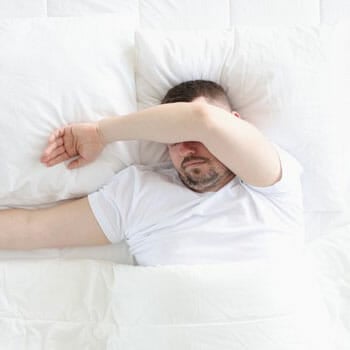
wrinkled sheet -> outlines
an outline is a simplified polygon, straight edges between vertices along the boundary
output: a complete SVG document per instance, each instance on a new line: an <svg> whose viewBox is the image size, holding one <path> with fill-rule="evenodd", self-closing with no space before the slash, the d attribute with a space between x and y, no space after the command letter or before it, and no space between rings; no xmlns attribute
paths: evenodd
<svg viewBox="0 0 350 350"><path fill-rule="evenodd" d="M300 269L295 262L277 264L265 261L244 262L218 266L212 265L153 267L128 266L100 260L74 259L9 260L0 262L0 349L90 349L157 350L172 349L191 350L196 349L293 350L349 350L350 342L350 230L345 228L310 243Z"/></svg>
<svg viewBox="0 0 350 350"><path fill-rule="evenodd" d="M320 287L331 318L332 331L334 336L334 350L346 350L350 349L350 225L339 227L324 237L317 239L308 244L308 258Z"/></svg>

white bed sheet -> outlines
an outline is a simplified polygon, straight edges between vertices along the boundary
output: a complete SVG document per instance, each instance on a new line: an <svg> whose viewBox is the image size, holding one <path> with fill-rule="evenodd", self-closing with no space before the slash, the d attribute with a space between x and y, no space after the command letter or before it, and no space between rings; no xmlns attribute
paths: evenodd
<svg viewBox="0 0 350 350"><path fill-rule="evenodd" d="M145 338L136 333L123 328L111 312L111 306L117 302L117 296L113 293L119 286L115 277L120 267L104 260L129 263L131 257L126 255L119 261L118 255L114 255L118 248L125 253L125 247L103 247L99 252L93 248L82 248L62 250L45 250L33 252L0 252L3 260L0 264L0 349L7 349L116 349L138 349L133 341L138 342L140 349L147 349ZM215 18L208 27L219 29L236 24L256 24L331 23L350 18L349 0L311 0L306 1L256 0L247 2L242 0L205 1L205 5L199 7L188 1L171 0L166 4L162 3L162 15L155 7L156 0L135 0L126 2L122 0L10 0L0 0L0 18L22 17L75 16L102 13L121 12L137 16L141 28L170 27L198 29L204 27L208 28L207 19ZM331 213L323 214L312 213L308 224L315 237L324 236L315 240L309 245L308 254L332 319L334 334L334 347L330 350L348 350L350 346L350 259L349 225L341 214ZM190 326L179 331L174 328L171 345L158 342L160 349L179 349L178 344L192 336L203 336L209 345L211 339L216 345L215 349L224 349L225 335L232 333L230 326L223 326L220 332L204 328L197 334ZM129 295L138 290L138 279L130 280L128 273L132 266L125 270L125 281L133 281L134 285L125 286L119 290L118 298L123 299L127 311ZM153 327L154 332L148 335L156 341L161 338L163 327ZM94 261L70 260L66 258L94 258ZM209 346L197 348L209 350ZM156 16L160 22L155 24ZM181 17L181 10L186 15ZM17 260L31 258L33 260Z"/></svg>
<svg viewBox="0 0 350 350"><path fill-rule="evenodd" d="M49 349L81 349L162 350L166 349L247 350L344 350L350 347L350 307L348 301L350 293L350 276L347 272L350 268L350 229L345 229L316 240L307 247L306 262L314 277L305 274L300 281L300 270L294 270L294 264L274 265L264 262L246 262L233 265L211 266L195 266L147 267L125 266L97 260L66 260L0 261L0 348L8 350ZM325 343L331 341L332 345Z"/></svg>
<svg viewBox="0 0 350 350"><path fill-rule="evenodd" d="M346 350L350 349L350 257L350 225L344 225L338 227L337 231L332 231L308 244L308 255L310 263L313 267L317 279L332 320L332 324L334 335L334 350Z"/></svg>

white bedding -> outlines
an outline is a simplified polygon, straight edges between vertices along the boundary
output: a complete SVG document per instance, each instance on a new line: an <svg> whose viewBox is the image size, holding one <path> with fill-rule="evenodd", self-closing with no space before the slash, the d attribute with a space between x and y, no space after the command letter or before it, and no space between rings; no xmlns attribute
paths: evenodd
<svg viewBox="0 0 350 350"><path fill-rule="evenodd" d="M334 339L338 349L345 350L350 344L349 331L350 311L347 302L350 291L350 276L346 273L349 268L350 231L343 230L321 239L306 248L306 257L291 262L253 261L217 266L140 267L116 265L109 262L86 260L63 261L56 260L0 262L0 349L91 349L154 350L175 349L188 350L192 349L287 350L334 350L332 343Z"/></svg>
<svg viewBox="0 0 350 350"><path fill-rule="evenodd" d="M340 227L327 235L308 244L308 251L309 261L314 270L327 305L333 323L335 334L335 349L349 349L350 345L350 272L350 225Z"/></svg>
<svg viewBox="0 0 350 350"><path fill-rule="evenodd" d="M350 350L350 201L341 210L311 210L305 213L308 236L316 239L308 244L302 266L272 264L268 262L239 263L224 267L205 266L160 268L145 268L120 264L134 264L125 245L102 247L56 249L24 252L0 251L0 350L55 349L190 350ZM93 15L113 14L128 23L128 31L134 28L158 30L171 29L224 30L239 25L333 24L342 19L350 19L349 0L194 0L129 0L0 0L0 18L7 20L0 33L0 72L8 74L4 62L17 68L18 77L28 72L20 59L9 53L27 47L26 62L41 81L45 80L45 69L56 66L60 56L49 58L53 52L39 51L43 66L31 59L30 51L33 45L38 49L44 41L48 44L68 33L65 21L70 22L73 32L84 34L84 23L100 23L98 32L87 26L85 31L95 37L105 64L101 71L94 71L100 93L98 108L108 105L115 114L133 109L140 100L133 83L133 59L125 50L118 53L127 60L128 71L119 70L113 55L108 49L108 40L123 39L126 46L132 43L132 32L118 33L119 21L106 21ZM5 116L3 105L10 106L7 116L11 119L20 105L26 114L34 106L46 123L44 128L35 130L43 145L48 129L64 121L73 121L76 115L67 120L69 110L74 111L76 98L69 99L69 104L55 93L66 89L63 83L53 95L55 104L43 88L41 96L31 89L25 90L33 99L20 99L26 87L19 85L11 92L1 79L3 89L0 120ZM344 49L336 66L341 80L333 82L334 95L348 106L349 63L350 51L348 26L339 27L334 47ZM93 77L74 75L75 63L73 55L66 55L72 75L67 76L79 97L82 110L93 110L90 99L94 90ZM18 190L19 198L4 192L16 205L27 205L45 194L45 202L66 197L63 192L34 192L52 180L37 172L36 187L26 183L27 197L23 203L23 191ZM5 30L19 30L32 22L30 41L23 37L16 44L6 40ZM344 175L347 198L350 198L350 183L348 155L344 152L341 165L333 170ZM139 157L137 144L120 162L112 165L116 169ZM121 108L107 84L111 77L127 105ZM1 184L19 185L22 177L4 177L4 167L0 167ZM74 44L74 36L67 35L65 42L70 44L73 53L80 54L90 48ZM147 155L163 157L157 146L144 144ZM44 29L36 17L72 17L67 19L54 18ZM336 103L329 116L331 122L345 109ZM85 68L90 71L99 58L92 54L86 62ZM36 149L29 155L35 158L42 146L33 139ZM67 174L62 169L51 172L57 178L57 174ZM103 164L112 163L108 153ZM20 169L25 174L26 168L27 158ZM9 202L0 198L0 205L6 206ZM86 190L87 183L75 181ZM86 79L86 85L79 85L79 79ZM340 193L338 183L333 183L333 187ZM19 25L12 25L13 18L17 18ZM74 185L66 194L73 195ZM48 118L55 109L55 119ZM119 89L128 84L128 91ZM126 149L122 147L119 154L124 154ZM26 122L28 115L20 114ZM343 148L348 149L347 138ZM160 96L147 96L157 100ZM0 146L7 152L3 142ZM343 128L346 137L348 128Z"/></svg>

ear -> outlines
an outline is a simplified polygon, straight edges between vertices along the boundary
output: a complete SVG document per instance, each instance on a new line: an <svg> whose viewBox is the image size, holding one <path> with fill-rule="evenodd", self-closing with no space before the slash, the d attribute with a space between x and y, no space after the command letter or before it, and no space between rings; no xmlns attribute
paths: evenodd
<svg viewBox="0 0 350 350"><path fill-rule="evenodd" d="M238 112L234 111L232 111L231 114L239 118L241 118L240 114Z"/></svg>

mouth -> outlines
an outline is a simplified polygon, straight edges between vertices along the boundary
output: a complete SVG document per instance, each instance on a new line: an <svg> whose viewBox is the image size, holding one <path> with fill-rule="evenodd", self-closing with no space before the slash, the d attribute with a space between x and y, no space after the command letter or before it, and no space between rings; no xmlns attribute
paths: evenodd
<svg viewBox="0 0 350 350"><path fill-rule="evenodd" d="M203 160L194 160L192 161L188 161L183 164L183 168L187 168L187 167L203 164L207 162Z"/></svg>

